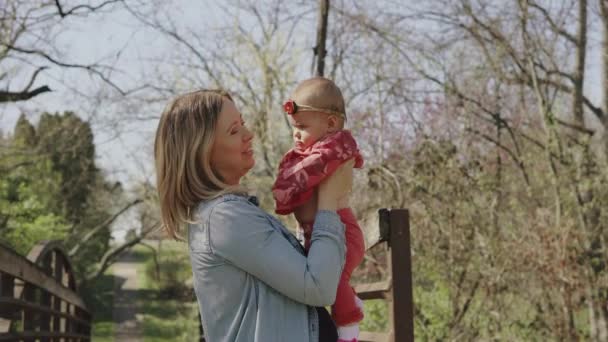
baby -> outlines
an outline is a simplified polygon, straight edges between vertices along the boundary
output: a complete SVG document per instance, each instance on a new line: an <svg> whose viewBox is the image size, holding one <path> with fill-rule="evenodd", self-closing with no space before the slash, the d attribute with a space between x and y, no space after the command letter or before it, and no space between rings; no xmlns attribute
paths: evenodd
<svg viewBox="0 0 608 342"><path fill-rule="evenodd" d="M345 161L355 158L355 168L362 168L363 161L354 139L349 131L343 129L346 120L344 99L340 90L331 80L319 76L301 82L292 94L291 99L284 104L284 109L293 128L293 136L295 147L286 153L279 166L278 174L273 190L277 213L283 215L293 213L299 225L298 234L303 237L306 252L309 248L317 204L316 190L321 181L331 174ZM345 225L346 251L346 260L337 290L336 300L332 308L332 316L338 328L339 341L357 341L359 333L359 322L363 319L362 302L356 295L349 283L352 271L361 263L364 253L364 241L362 232L351 209L342 201L338 214Z"/></svg>

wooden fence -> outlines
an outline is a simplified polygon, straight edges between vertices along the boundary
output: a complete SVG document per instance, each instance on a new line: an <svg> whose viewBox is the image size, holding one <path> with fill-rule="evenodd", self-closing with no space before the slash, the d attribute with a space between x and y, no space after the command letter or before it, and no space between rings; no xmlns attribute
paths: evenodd
<svg viewBox="0 0 608 342"><path fill-rule="evenodd" d="M0 244L0 341L70 341L89 341L91 334L91 324L92 318L82 299L77 293L76 283L71 264L65 252L57 241L44 241L33 247L26 259L7 246Z"/></svg>
<svg viewBox="0 0 608 342"><path fill-rule="evenodd" d="M409 342L414 341L413 301L411 263L411 253L409 219L409 212L404 209L380 209L379 214L379 220L378 229L366 229L366 249L368 250L384 242L387 252L388 276L386 280L374 283L355 285L355 290L362 300L383 299L387 301L388 307L388 332L367 332L363 330L360 334L359 341L372 342Z"/></svg>

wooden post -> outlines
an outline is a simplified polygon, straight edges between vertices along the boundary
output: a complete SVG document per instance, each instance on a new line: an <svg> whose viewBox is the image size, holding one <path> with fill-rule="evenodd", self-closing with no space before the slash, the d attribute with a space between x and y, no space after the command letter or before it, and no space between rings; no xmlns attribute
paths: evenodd
<svg viewBox="0 0 608 342"><path fill-rule="evenodd" d="M14 277L13 277L7 274L0 274L0 297L14 298L14 282L15 284Z"/></svg>
<svg viewBox="0 0 608 342"><path fill-rule="evenodd" d="M45 313L41 313L40 322L40 331L50 331L51 325L52 315ZM50 276L52 276L52 255L48 255L43 259L41 267L44 271L44 272ZM40 304L50 309L51 309L51 296L48 291L42 288L41 293ZM49 342L52 340L47 337L41 338L41 342Z"/></svg>
<svg viewBox="0 0 608 342"><path fill-rule="evenodd" d="M14 293L15 279L11 275L2 273L0 271L0 299L4 297L5 298L14 299ZM5 333L9 331L10 327L11 319L16 318L13 310L5 308L0 306L0 333Z"/></svg>
<svg viewBox="0 0 608 342"><path fill-rule="evenodd" d="M54 252L52 254L52 261L53 267L54 277L57 282L62 283L63 273L63 261L59 254ZM56 315L53 319L53 332L64 332L64 319ZM54 296L53 308L58 311L62 311L62 301L60 297Z"/></svg>
<svg viewBox="0 0 608 342"><path fill-rule="evenodd" d="M413 306L410 235L409 224L409 214L408 210L402 209L394 209L389 212L390 238L388 241L389 245L389 254L388 263L393 282L392 289L392 301L389 302L389 320L392 326L393 331L391 339L395 342L409 342L414 341Z"/></svg>
<svg viewBox="0 0 608 342"><path fill-rule="evenodd" d="M26 332L33 332L38 324L37 319L37 314L35 310L31 310L28 308L24 308L22 312L22 318L23 330ZM22 296L25 301L29 303L35 303L35 293L36 289L35 289L34 285L24 282Z"/></svg>

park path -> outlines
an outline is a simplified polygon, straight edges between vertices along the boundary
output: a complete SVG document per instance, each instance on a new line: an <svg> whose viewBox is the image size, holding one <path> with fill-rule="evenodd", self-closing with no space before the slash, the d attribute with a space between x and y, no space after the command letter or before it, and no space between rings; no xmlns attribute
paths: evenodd
<svg viewBox="0 0 608 342"><path fill-rule="evenodd" d="M114 302L113 309L114 333L115 341L126 341L143 342L141 324L137 319L138 308L137 303L139 286L137 268L139 262L129 253L125 253L112 267L114 278Z"/></svg>

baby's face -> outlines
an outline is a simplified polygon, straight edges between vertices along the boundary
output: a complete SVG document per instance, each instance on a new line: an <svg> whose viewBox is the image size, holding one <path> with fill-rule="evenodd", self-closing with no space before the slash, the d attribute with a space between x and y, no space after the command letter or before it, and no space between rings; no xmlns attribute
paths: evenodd
<svg viewBox="0 0 608 342"><path fill-rule="evenodd" d="M298 112L292 115L289 115L289 120L293 130L293 137L296 148L303 150L309 147L328 133L330 129L329 126L329 119L328 114L316 112Z"/></svg>

